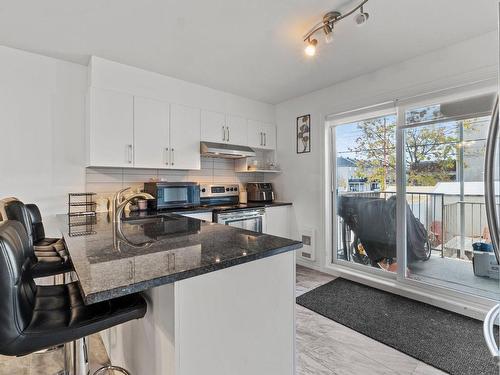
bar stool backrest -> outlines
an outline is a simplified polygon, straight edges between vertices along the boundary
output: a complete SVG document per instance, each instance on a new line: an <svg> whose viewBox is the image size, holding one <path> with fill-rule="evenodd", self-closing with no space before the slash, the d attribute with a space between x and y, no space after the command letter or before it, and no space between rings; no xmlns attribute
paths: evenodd
<svg viewBox="0 0 500 375"><path fill-rule="evenodd" d="M32 248L34 243L33 240L33 227L30 214L27 209L25 204L19 200L12 198L8 198L0 200L0 211L4 220L13 220L21 222L25 229L28 236L29 242ZM34 253L29 255L34 257Z"/></svg>
<svg viewBox="0 0 500 375"><path fill-rule="evenodd" d="M17 346L15 344L16 340L22 340L22 334L32 319L35 299L36 286L29 271L30 264L28 259L24 256L25 250L29 245L28 237L23 225L16 221L7 220L0 223L0 343L0 354L11 355L17 355L11 351Z"/></svg>
<svg viewBox="0 0 500 375"><path fill-rule="evenodd" d="M46 238L41 214L39 209L36 204L26 204L25 206L29 214L32 227L32 233L33 243L36 244L37 242Z"/></svg>
<svg viewBox="0 0 500 375"><path fill-rule="evenodd" d="M18 199L14 197L7 197L0 200L0 221L8 220L7 217L5 210L5 205L9 202L13 201L17 201Z"/></svg>

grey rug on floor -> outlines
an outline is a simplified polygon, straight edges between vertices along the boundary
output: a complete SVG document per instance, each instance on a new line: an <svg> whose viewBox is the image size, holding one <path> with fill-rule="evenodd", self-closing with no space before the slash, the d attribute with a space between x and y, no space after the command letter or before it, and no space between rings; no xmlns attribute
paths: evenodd
<svg viewBox="0 0 500 375"><path fill-rule="evenodd" d="M339 278L297 297L297 303L315 312L435 367L454 375L473 375L486 374L497 375L499 371L485 344L482 331L482 322L423 303L376 289L344 279Z"/></svg>

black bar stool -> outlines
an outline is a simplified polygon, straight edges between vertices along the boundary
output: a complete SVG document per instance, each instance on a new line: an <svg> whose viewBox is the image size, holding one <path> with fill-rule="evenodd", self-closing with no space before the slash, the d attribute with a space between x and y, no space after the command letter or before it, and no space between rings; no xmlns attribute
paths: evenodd
<svg viewBox="0 0 500 375"><path fill-rule="evenodd" d="M37 251L44 251L57 252L61 258L66 259L69 257L63 238L47 238L45 235L45 231L40 211L37 205L33 204L25 204L26 209L30 215L31 222L32 228L32 235L34 250Z"/></svg>
<svg viewBox="0 0 500 375"><path fill-rule="evenodd" d="M47 348L77 340L128 321L141 318L145 315L147 308L146 302L140 294L134 294L86 306L83 302L77 282L50 286L37 286L32 277L30 260L25 257L26 250L30 245L26 231L21 223L9 220L0 223L0 291L0 339L0 354L11 356L23 356ZM106 366L96 371L101 374L104 369L116 370L129 375L128 371L119 367Z"/></svg>
<svg viewBox="0 0 500 375"><path fill-rule="evenodd" d="M36 205L26 205L15 198L5 198L0 201L0 214L3 220L13 220L21 222L27 232L30 246L26 251L26 256L31 259L31 270L33 278L62 275L69 272L73 271L71 261L66 250L62 239L46 239L39 209Z"/></svg>

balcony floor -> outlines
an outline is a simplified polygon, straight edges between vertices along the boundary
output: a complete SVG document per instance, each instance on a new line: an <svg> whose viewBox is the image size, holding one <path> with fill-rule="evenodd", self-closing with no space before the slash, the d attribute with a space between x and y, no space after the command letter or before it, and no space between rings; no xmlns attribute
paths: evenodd
<svg viewBox="0 0 500 375"><path fill-rule="evenodd" d="M442 258L434 254L428 261L422 262L418 262L412 265L410 271L410 278L416 280L461 291L478 296L484 297L497 300L500 298L500 281L491 278L474 276L472 262L459 259L447 258Z"/></svg>

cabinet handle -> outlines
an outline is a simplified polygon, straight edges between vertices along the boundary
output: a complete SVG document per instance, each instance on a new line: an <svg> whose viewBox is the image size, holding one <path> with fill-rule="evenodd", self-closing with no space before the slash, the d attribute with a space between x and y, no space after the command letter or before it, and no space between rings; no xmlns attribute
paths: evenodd
<svg viewBox="0 0 500 375"><path fill-rule="evenodd" d="M267 134L265 133L263 133L264 137L264 146L268 145L267 144Z"/></svg>
<svg viewBox="0 0 500 375"><path fill-rule="evenodd" d="M127 145L128 149L128 163L131 164L133 160L133 146L134 145L131 144Z"/></svg>
<svg viewBox="0 0 500 375"><path fill-rule="evenodd" d="M221 140L226 141L226 133L225 128L226 127L222 126L223 139Z"/></svg>
<svg viewBox="0 0 500 375"><path fill-rule="evenodd" d="M263 134L264 133L260 132L260 145L263 146Z"/></svg>
<svg viewBox="0 0 500 375"><path fill-rule="evenodd" d="M169 149L167 146L165 149L166 153L165 151L165 164L167 165L169 164L168 155Z"/></svg>
<svg viewBox="0 0 500 375"><path fill-rule="evenodd" d="M225 127L227 128L227 140L229 143L230 139L230 131L229 127Z"/></svg>
<svg viewBox="0 0 500 375"><path fill-rule="evenodd" d="M171 161L172 159L171 165L174 165L174 160L175 152L174 148L171 148L171 156L172 154Z"/></svg>

